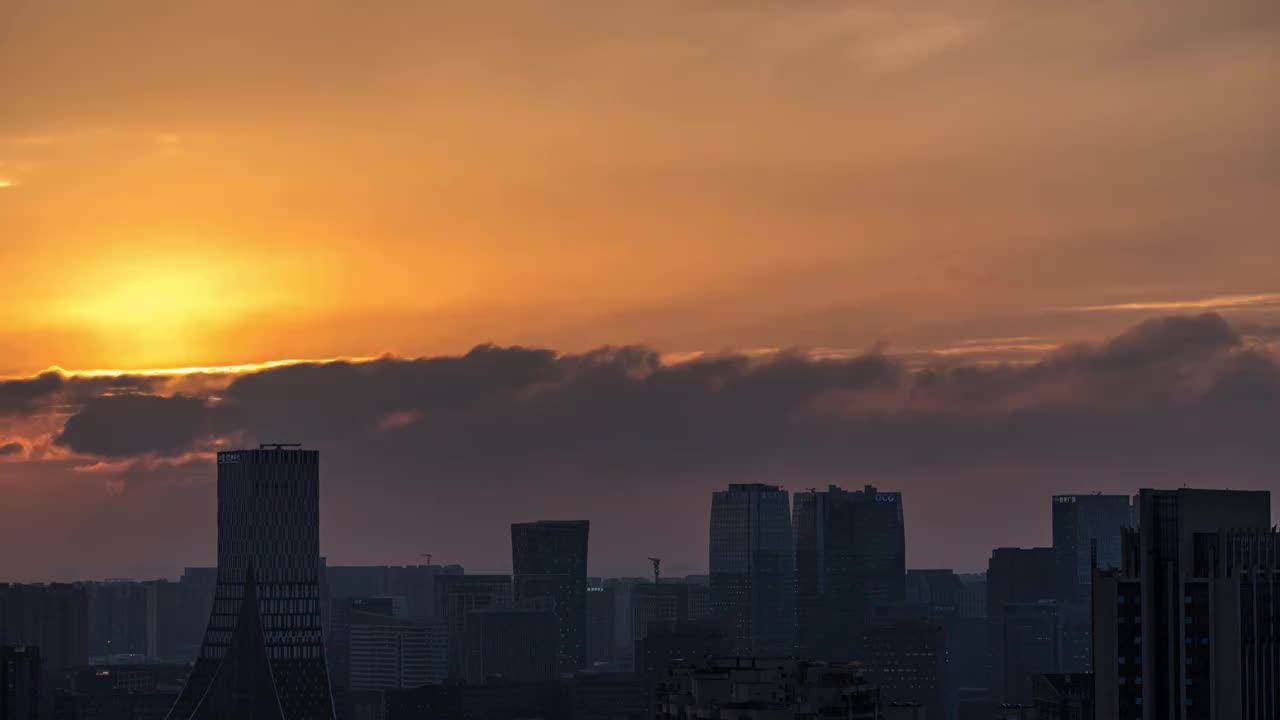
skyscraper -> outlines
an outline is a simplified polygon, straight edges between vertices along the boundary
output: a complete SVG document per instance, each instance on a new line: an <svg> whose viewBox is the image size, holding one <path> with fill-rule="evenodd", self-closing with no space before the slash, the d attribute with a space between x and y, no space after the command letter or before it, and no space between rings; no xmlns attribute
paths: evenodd
<svg viewBox="0 0 1280 720"><path fill-rule="evenodd" d="M1280 651L1275 640L1280 613L1275 603L1280 583L1280 540L1270 528L1270 493L1263 491L1184 490L1142 490L1138 497L1139 528L1123 534L1121 569L1095 572L1093 586L1095 703L1098 720L1200 720L1275 718L1280 707Z"/></svg>
<svg viewBox="0 0 1280 720"><path fill-rule="evenodd" d="M1119 568L1121 558L1121 531L1132 524L1130 497L1123 495L1106 495L1095 493L1084 495L1057 495L1052 498L1052 511L1054 571L1062 634L1062 671L1070 673L1090 672L1092 655L1090 597L1093 563L1102 568Z"/></svg>
<svg viewBox="0 0 1280 720"><path fill-rule="evenodd" d="M335 716L322 637L319 537L319 452L282 445L264 445L258 449L218 453L218 578L214 604L200 652L186 686L169 716L170 720L238 718L293 720L319 720Z"/></svg>
<svg viewBox="0 0 1280 720"><path fill-rule="evenodd" d="M810 491L796 494L793 515L795 539L796 607L797 646L800 653L828 660L845 661L851 659L857 639L877 606L904 602L906 591L905 530L901 493L880 491L870 485L853 493L832 485L826 492Z"/></svg>
<svg viewBox="0 0 1280 720"><path fill-rule="evenodd" d="M587 635L587 666L612 665L617 648L616 635L616 592L614 587L603 587L599 585L588 588L587 608L588 612Z"/></svg>
<svg viewBox="0 0 1280 720"><path fill-rule="evenodd" d="M1131 525L1130 497L1123 495L1088 494L1084 495L1058 495L1053 497L1052 510L1054 570L1059 587L1056 598L1061 602L1089 601L1092 574L1092 558L1095 548L1098 568L1119 568L1121 556L1121 530Z"/></svg>
<svg viewBox="0 0 1280 720"><path fill-rule="evenodd" d="M576 671L586 664L587 576L589 521L541 521L512 524L513 584L515 600L522 603L539 599L551 599L559 636L557 650L558 666L561 671Z"/></svg>
<svg viewBox="0 0 1280 720"><path fill-rule="evenodd" d="M991 667L990 676L991 699L998 704L1026 697L1029 693L1032 674L1057 671L1057 667L1030 669L1019 666L1016 661L1007 664L1006 654L1011 644L1025 640L1037 646L1040 642L1032 636L1015 628L1010 630L1005 627L1012 607L1051 600L1056 596L1052 548L998 548L992 551L987 574L987 597ZM1024 648L1015 650L1015 655L1037 653L1034 649ZM1022 620L1012 619L1016 626Z"/></svg>
<svg viewBox="0 0 1280 720"><path fill-rule="evenodd" d="M724 628L728 653L739 656L788 656L794 652L793 565L792 531L787 492L777 487L760 484L731 484L727 490L714 493L711 511L709 557L712 615Z"/></svg>

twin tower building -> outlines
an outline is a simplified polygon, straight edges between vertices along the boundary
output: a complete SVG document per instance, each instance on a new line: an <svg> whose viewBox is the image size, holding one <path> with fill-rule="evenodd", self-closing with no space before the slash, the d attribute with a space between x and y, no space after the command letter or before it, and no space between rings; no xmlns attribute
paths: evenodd
<svg viewBox="0 0 1280 720"><path fill-rule="evenodd" d="M870 485L860 491L846 491L832 485L828 490L798 492L792 498L780 487L760 484L735 484L713 495L710 529L710 598L712 615L722 624L729 654L741 656L799 656L844 661L877 606L903 602L906 590L905 528L901 493L880 491Z"/></svg>

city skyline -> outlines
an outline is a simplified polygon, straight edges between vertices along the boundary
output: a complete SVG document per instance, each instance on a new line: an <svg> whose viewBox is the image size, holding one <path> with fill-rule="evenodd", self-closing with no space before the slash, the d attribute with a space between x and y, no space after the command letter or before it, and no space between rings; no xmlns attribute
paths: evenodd
<svg viewBox="0 0 1280 720"><path fill-rule="evenodd" d="M114 696L123 720L162 706L171 720L265 714L279 718L432 717L459 691L499 713L584 700L572 694L580 682L610 689L591 701L641 720L692 667L738 667L766 685L792 676L790 670L768 680L756 670L812 667L866 692L865 702L894 719L893 707L927 708L943 720L987 717L986 712L1093 703L1103 719L1226 716L1266 717L1275 667L1271 634L1279 532L1271 524L1270 491L1142 488L1133 495L1053 495L1052 547L993 547L986 576L966 579L949 570L911 571L903 564L904 494L872 486L850 492L835 486L796 495L772 485L732 483L710 498L709 576L659 582L660 558L652 558L654 577L588 580L589 521L533 521L510 525L511 575L467 575L461 566L325 567L320 552L320 453L293 443L217 452L218 567L211 572L187 570L181 582L0 585L0 647L11 682L2 703L19 706L31 696L71 711ZM730 700L708 685L678 700L747 709L796 699L768 691ZM1077 566L1082 542L1091 548L1087 583ZM190 644L204 608L210 609L202 643ZM583 706L549 712L589 716ZM1073 684L1062 672L1090 678ZM161 682L179 672L186 682Z"/></svg>
<svg viewBox="0 0 1280 720"><path fill-rule="evenodd" d="M1280 673L1280 414L1280 0L1143 0L1029 3L1022 0L377 0L0 0L0 720L644 720L682 716L870 720L1276 720Z"/></svg>

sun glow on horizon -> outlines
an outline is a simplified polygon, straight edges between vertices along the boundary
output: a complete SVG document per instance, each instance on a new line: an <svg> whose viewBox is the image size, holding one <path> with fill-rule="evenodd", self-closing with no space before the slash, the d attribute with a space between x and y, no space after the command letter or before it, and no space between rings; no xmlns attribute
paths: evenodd
<svg viewBox="0 0 1280 720"><path fill-rule="evenodd" d="M286 359L258 362L218 365L136 369L92 369L70 370L54 365L45 369L41 374L54 373L67 377L92 378L143 377L169 377L191 375L227 375L248 374L277 368L301 365L323 365L335 363L362 363L376 361L379 357L369 356L367 357L343 357L312 359Z"/></svg>

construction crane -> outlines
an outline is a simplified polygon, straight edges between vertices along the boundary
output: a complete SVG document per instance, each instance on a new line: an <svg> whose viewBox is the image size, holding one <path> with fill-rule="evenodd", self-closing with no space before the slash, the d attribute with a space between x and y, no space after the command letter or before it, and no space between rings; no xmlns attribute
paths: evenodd
<svg viewBox="0 0 1280 720"><path fill-rule="evenodd" d="M433 556L431 553L422 553L418 556L426 558L426 563L429 567L431 564Z"/></svg>
<svg viewBox="0 0 1280 720"><path fill-rule="evenodd" d="M659 584L661 559L656 557L649 557L648 560L652 563L654 576L654 581L655 585Z"/></svg>

